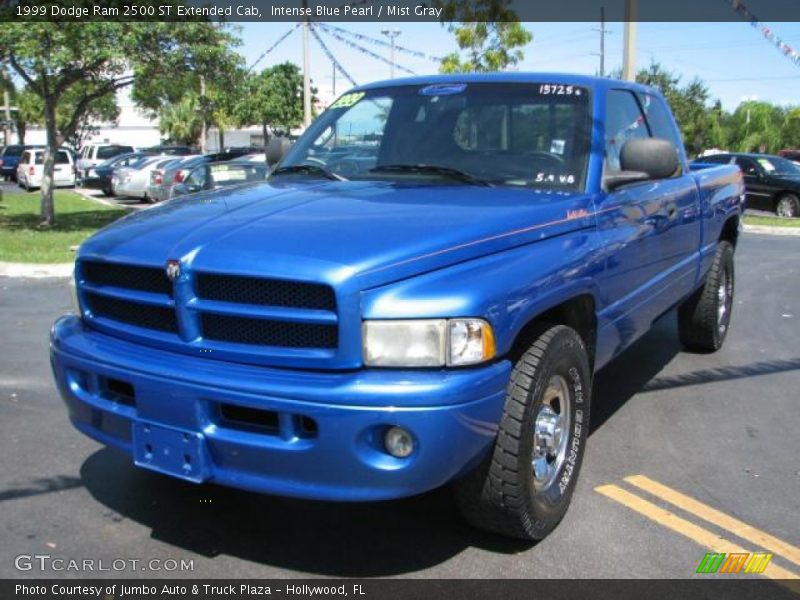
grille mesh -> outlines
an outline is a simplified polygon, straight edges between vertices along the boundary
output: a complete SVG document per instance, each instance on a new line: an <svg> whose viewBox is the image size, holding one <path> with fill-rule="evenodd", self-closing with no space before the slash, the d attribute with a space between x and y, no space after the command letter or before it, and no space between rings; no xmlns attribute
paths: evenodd
<svg viewBox="0 0 800 600"><path fill-rule="evenodd" d="M95 316L102 317L140 327L174 333L178 332L177 320L174 309L149 305L113 298L87 292L86 297L88 307Z"/></svg>
<svg viewBox="0 0 800 600"><path fill-rule="evenodd" d="M326 285L302 282L209 274L198 274L197 291L199 297L212 300L247 304L275 306L335 311L336 305L333 289Z"/></svg>
<svg viewBox="0 0 800 600"><path fill-rule="evenodd" d="M203 336L207 339L235 343L295 348L336 348L338 344L338 327L334 325L323 325L239 317L206 313L202 315Z"/></svg>
<svg viewBox="0 0 800 600"><path fill-rule="evenodd" d="M172 295L172 284L167 277L163 268L158 268L91 261L83 261L80 266L83 278L91 284L104 285L155 293Z"/></svg>

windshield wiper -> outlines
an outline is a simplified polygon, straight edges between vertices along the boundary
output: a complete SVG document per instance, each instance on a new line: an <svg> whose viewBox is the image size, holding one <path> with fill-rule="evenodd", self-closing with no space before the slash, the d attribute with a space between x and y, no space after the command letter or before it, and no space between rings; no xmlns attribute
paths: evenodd
<svg viewBox="0 0 800 600"><path fill-rule="evenodd" d="M379 173L383 172L388 173L415 173L437 175L454 180L474 185L487 186L491 187L492 183L476 177L458 169L443 166L423 164L390 164L388 165L380 165L370 169L370 172Z"/></svg>
<svg viewBox="0 0 800 600"><path fill-rule="evenodd" d="M338 181L347 181L348 179L331 171L328 169L320 165L315 165L302 164L298 165L292 165L279 167L272 171L271 175L294 174L300 174L321 175L328 179Z"/></svg>

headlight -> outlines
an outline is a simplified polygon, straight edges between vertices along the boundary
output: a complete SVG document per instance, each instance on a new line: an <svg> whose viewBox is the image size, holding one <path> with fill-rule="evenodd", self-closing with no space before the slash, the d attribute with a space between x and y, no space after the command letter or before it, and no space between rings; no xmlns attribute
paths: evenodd
<svg viewBox="0 0 800 600"><path fill-rule="evenodd" d="M387 367L433 367L470 365L490 360L496 353L494 336L490 324L480 319L430 319L426 320L381 320L365 321L363 327L363 342L364 358L366 366Z"/></svg>

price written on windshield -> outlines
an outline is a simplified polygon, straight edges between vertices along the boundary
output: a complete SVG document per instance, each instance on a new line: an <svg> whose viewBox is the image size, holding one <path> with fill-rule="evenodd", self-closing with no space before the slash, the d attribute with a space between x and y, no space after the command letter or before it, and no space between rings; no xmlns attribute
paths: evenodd
<svg viewBox="0 0 800 600"><path fill-rule="evenodd" d="M571 85L557 84L541 84L539 87L539 93L543 95L580 96L582 93L582 89Z"/></svg>

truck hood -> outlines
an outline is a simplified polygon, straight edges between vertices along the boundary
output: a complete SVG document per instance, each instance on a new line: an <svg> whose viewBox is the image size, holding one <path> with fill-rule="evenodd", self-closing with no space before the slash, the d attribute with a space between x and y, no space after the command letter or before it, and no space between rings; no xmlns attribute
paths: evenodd
<svg viewBox="0 0 800 600"><path fill-rule="evenodd" d="M592 198L587 194L511 188L378 182L319 182L288 180L240 186L212 193L193 194L129 215L94 235L82 245L79 257L162 266L170 259L179 259L191 269L326 282L336 286L351 280L356 288L365 289L594 224Z"/></svg>

